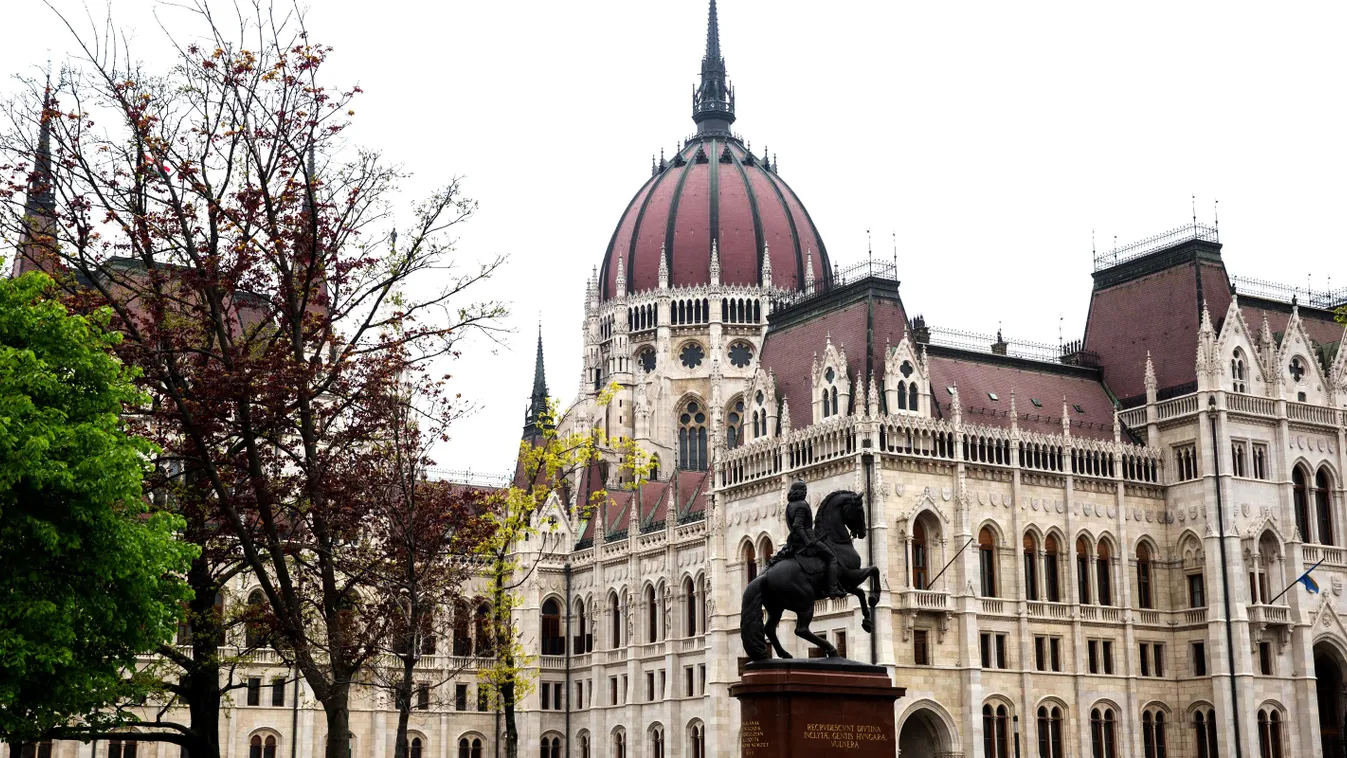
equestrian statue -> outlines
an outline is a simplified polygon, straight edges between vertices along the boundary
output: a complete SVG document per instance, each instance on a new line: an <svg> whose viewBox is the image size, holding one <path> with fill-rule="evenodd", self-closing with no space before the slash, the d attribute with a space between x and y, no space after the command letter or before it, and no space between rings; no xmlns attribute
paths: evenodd
<svg viewBox="0 0 1347 758"><path fill-rule="evenodd" d="M862 567L860 555L852 545L853 538L866 538L867 522L863 498L857 493L844 490L835 491L824 498L815 514L806 499L807 487L803 481L797 480L789 488L786 518L790 532L787 542L769 562L766 569L748 584L744 592L741 608L741 635L744 648L750 660L761 660L769 658L768 642L779 658L792 657L782 646L775 632L784 610L791 610L796 616L795 634L823 650L829 658L839 656L836 647L809 630L817 600L853 595L859 600L863 618L862 627L866 633L873 633L872 611L879 599L879 572L874 566ZM860 587L868 578L871 584L868 599Z"/></svg>

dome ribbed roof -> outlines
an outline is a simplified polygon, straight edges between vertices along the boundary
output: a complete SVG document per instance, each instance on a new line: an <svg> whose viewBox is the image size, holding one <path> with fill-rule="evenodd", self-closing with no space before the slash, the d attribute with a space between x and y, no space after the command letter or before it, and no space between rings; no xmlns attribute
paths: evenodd
<svg viewBox="0 0 1347 758"><path fill-rule="evenodd" d="M627 206L612 236L600 271L599 294L604 301L616 295L618 268L621 260L628 293L657 288L661 252L668 268L670 287L709 284L712 243L718 248L722 284L760 285L764 249L771 255L772 283L777 288L803 290L806 266L812 263L814 280L825 281L828 264L826 248L806 209L792 189L777 175L766 154L758 159L728 129L734 121L734 91L729 85L720 45L715 0L710 1L706 50L701 67L701 82L693 96L693 119L699 131L669 162L663 159Z"/></svg>
<svg viewBox="0 0 1347 758"><path fill-rule="evenodd" d="M785 289L803 290L807 260L812 257L813 279L823 281L828 266L826 249L816 227L794 191L773 171L749 153L736 138L704 137L689 143L635 194L613 233L600 274L600 295L605 300L615 296L618 259L622 258L628 293L657 288L660 251L666 256L670 287L709 284L712 241L716 242L720 260L722 284L760 285L764 248L770 253L773 285Z"/></svg>

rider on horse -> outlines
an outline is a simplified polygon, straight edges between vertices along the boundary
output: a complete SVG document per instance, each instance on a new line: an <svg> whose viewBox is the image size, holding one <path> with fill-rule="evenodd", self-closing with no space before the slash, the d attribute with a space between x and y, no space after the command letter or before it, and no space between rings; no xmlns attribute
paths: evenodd
<svg viewBox="0 0 1347 758"><path fill-rule="evenodd" d="M801 556L811 556L821 559L825 565L825 593L828 598L841 598L847 595L838 582L838 563L836 555L828 543L815 535L813 528L814 513L806 499L807 487L803 480L794 480L788 493L788 503L785 515L790 532L787 542L769 562L769 567L787 558Z"/></svg>

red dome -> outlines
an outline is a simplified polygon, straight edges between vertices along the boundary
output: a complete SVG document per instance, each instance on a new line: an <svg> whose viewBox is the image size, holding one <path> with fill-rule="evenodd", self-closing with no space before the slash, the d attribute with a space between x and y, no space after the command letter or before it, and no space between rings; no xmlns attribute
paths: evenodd
<svg viewBox="0 0 1347 758"><path fill-rule="evenodd" d="M670 287L709 284L712 240L717 243L723 284L761 285L762 252L765 245L770 252L773 285L777 288L803 290L806 260L811 251L814 280L822 281L828 266L826 247L799 198L765 161L749 153L738 139L724 135L702 135L685 145L672 161L659 167L632 199L613 233L600 274L600 297L605 300L615 296L618 261L622 259L629 293L657 288L661 247L666 257Z"/></svg>

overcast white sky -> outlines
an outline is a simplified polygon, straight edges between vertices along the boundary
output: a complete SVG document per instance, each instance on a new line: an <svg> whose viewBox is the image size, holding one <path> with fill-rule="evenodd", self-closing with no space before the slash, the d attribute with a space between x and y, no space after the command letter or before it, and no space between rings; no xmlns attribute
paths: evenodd
<svg viewBox="0 0 1347 758"><path fill-rule="evenodd" d="M1340 220L1347 197L1344 110L1347 8L1345 4L853 2L721 0L721 43L737 93L737 132L778 154L781 174L806 203L836 263L864 259L867 227L873 230L876 252L888 258L896 231L903 301L931 324L1052 343L1062 318L1067 339L1080 336L1089 302L1092 228L1102 249L1188 223L1195 193L1200 220L1209 221L1217 198L1225 259L1231 272L1302 285L1347 284ZM444 468L506 473L512 466L532 376L536 322L542 318L551 393L569 403L579 384L584 283L630 197L648 176L651 155L691 133L690 98L705 40L706 0L527 2L320 1L308 5L312 38L334 46L329 83L362 85L353 138L415 171L408 198L461 173L482 211L460 234L464 259L509 254L507 272L479 294L511 300L515 332L506 348L476 343L454 369L457 390L482 406L437 456ZM73 47L53 13L38 2L9 2L3 12L0 73L33 72ZM119 0L112 9L147 61L163 54L162 34L149 13L157 7L172 26L184 17L149 0ZM83 14L83 2L52 0L64 12Z"/></svg>

